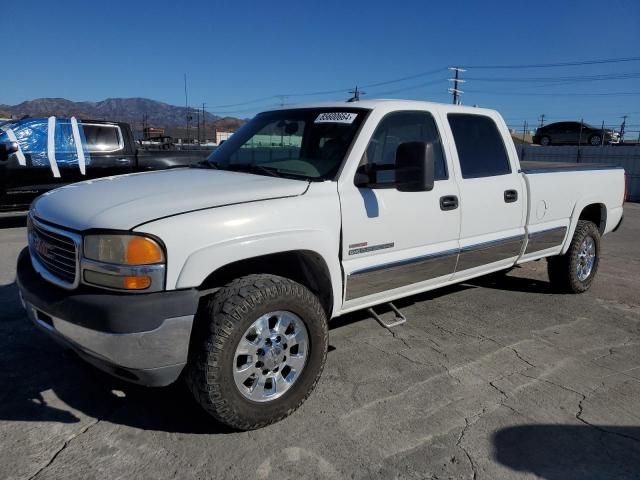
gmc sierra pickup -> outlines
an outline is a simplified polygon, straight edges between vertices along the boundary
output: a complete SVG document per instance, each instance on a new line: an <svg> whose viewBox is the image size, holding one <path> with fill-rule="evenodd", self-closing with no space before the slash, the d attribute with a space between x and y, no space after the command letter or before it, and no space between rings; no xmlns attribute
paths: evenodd
<svg viewBox="0 0 640 480"><path fill-rule="evenodd" d="M210 151L203 150L181 151L148 151L138 147L129 124L121 122L111 122L99 120L81 120L73 118L48 117L44 118L25 118L0 125L0 212L28 211L30 203L40 194L63 185L83 180L142 171L154 170L185 166L205 160Z"/></svg>
<svg viewBox="0 0 640 480"><path fill-rule="evenodd" d="M198 167L119 176L77 183L45 193L34 202L28 217L28 247L19 255L17 281L27 314L36 325L98 367L118 377L152 387L173 383L182 373L199 404L216 419L238 429L253 429L278 421L293 412L311 394L324 366L328 345L328 319L546 257L551 284L560 291L584 293L594 281L600 258L601 237L618 227L623 215L624 171L614 167L574 164L520 163L507 127L498 112L485 109L401 100L365 101L278 109L257 115Z"/></svg>

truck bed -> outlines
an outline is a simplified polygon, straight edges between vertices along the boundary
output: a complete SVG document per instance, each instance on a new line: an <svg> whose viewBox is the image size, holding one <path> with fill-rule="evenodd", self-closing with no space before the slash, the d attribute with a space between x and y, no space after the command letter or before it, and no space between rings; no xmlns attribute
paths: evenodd
<svg viewBox="0 0 640 480"><path fill-rule="evenodd" d="M578 171L601 170L620 169L621 167L615 165L594 163L559 162L531 161L520 161L521 168L521 172L528 174Z"/></svg>

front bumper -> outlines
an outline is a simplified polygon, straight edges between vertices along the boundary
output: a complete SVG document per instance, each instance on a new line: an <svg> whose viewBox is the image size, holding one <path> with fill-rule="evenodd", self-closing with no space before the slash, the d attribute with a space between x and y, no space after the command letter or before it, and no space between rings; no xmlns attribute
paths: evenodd
<svg viewBox="0 0 640 480"><path fill-rule="evenodd" d="M71 291L62 289L44 280L33 268L27 248L18 257L17 281L22 301L29 317L37 327L51 336L57 341L71 348L87 361L115 376L132 382L149 386L165 386L177 379L187 362L189 343L194 316L197 310L200 294L195 289L144 294L115 293L84 287Z"/></svg>

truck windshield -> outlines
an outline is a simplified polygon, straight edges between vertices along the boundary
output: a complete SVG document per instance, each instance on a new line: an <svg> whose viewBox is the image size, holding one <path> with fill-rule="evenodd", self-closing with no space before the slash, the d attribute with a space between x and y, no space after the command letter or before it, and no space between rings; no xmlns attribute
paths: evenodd
<svg viewBox="0 0 640 480"><path fill-rule="evenodd" d="M259 114L235 133L209 156L206 165L220 169L242 171L264 175L269 175L310 180L322 180L333 179L340 168L345 156L369 110L354 108L313 108L282 110Z"/></svg>

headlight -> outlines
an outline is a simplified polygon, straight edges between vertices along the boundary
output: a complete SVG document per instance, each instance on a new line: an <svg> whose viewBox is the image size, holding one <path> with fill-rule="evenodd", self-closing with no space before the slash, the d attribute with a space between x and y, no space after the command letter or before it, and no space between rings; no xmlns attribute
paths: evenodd
<svg viewBox="0 0 640 480"><path fill-rule="evenodd" d="M164 252L158 243L154 240L145 236L135 235L90 235L85 237L84 242L84 256L89 259L116 264L133 265L142 265L155 264L164 262Z"/></svg>
<svg viewBox="0 0 640 480"><path fill-rule="evenodd" d="M164 289L165 257L164 250L157 241L147 236L137 235L103 234L99 235L87 235L84 239L82 267L84 282L90 284L118 290L157 291Z"/></svg>

